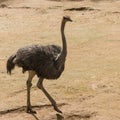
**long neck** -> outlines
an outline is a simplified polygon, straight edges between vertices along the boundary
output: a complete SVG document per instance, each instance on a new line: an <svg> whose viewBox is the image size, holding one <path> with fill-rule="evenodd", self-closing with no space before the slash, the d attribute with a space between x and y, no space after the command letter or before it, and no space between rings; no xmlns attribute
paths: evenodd
<svg viewBox="0 0 120 120"><path fill-rule="evenodd" d="M65 36L64 31L66 21L65 23L64 19L61 24L61 30L62 44L62 49L61 53L58 58L56 62L57 67L59 68L62 64L63 63L64 63L66 58L67 52L67 45Z"/></svg>
<svg viewBox="0 0 120 120"><path fill-rule="evenodd" d="M64 32L65 24L67 22L62 21L61 27L61 31L62 41L62 45L63 47L62 52L66 58L67 52L67 45L65 36Z"/></svg>
<svg viewBox="0 0 120 120"><path fill-rule="evenodd" d="M62 51L59 57L59 58L64 60L67 54L67 45L65 36L64 32L65 24L67 22L63 21L62 20L61 26L61 30L62 44Z"/></svg>

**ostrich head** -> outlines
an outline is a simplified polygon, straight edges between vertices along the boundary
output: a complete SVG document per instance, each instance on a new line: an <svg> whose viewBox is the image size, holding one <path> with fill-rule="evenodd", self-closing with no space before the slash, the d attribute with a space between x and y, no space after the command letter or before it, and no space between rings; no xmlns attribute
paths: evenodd
<svg viewBox="0 0 120 120"><path fill-rule="evenodd" d="M69 17L71 16L63 16L63 21L65 22L70 21L68 22L72 22L71 18Z"/></svg>

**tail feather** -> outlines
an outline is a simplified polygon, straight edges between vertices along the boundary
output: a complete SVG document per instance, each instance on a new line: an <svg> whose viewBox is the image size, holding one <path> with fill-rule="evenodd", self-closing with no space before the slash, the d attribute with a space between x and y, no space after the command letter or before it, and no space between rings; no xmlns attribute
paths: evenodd
<svg viewBox="0 0 120 120"><path fill-rule="evenodd" d="M8 58L6 67L8 75L9 74L11 74L11 71L14 69L15 65L13 62L13 61L16 56L15 54L13 55L12 55Z"/></svg>

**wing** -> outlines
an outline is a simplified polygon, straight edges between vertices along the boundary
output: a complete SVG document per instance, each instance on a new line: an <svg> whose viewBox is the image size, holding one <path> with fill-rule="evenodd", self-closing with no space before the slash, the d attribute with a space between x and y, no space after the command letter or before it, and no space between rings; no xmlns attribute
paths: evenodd
<svg viewBox="0 0 120 120"><path fill-rule="evenodd" d="M21 48L17 51L16 57L16 61L15 62L18 66L23 68L23 72L27 70L34 70L42 68L43 70L44 66L49 65L52 63L61 52L61 47L53 45L44 46L36 45L31 45L33 46L29 46Z"/></svg>

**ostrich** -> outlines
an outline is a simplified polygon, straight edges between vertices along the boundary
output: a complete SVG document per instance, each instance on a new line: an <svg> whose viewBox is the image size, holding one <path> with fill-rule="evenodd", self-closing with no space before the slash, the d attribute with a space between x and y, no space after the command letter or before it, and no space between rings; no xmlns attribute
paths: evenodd
<svg viewBox="0 0 120 120"><path fill-rule="evenodd" d="M28 78L26 82L27 88L27 107L26 112L29 113L35 113L37 112L32 110L32 106L30 100L30 91L32 84L32 80L35 75L37 75L39 79L37 83L37 87L44 93L49 100L56 111L62 113L58 108L56 103L55 101L46 90L43 85L43 80L46 79L55 79L59 78L61 74L64 70L65 63L67 52L67 45L65 36L64 31L65 25L67 21L73 22L69 16L63 16L63 18L61 23L61 27L62 45L63 48L59 47L61 46L54 45L50 45L44 46L36 45L26 46L22 48L18 49L18 50L15 54L11 55L7 61L7 66L6 64L7 72L7 73L11 74L11 72L14 68L15 66L22 67L22 71L23 73L27 71L28 71Z"/></svg>

